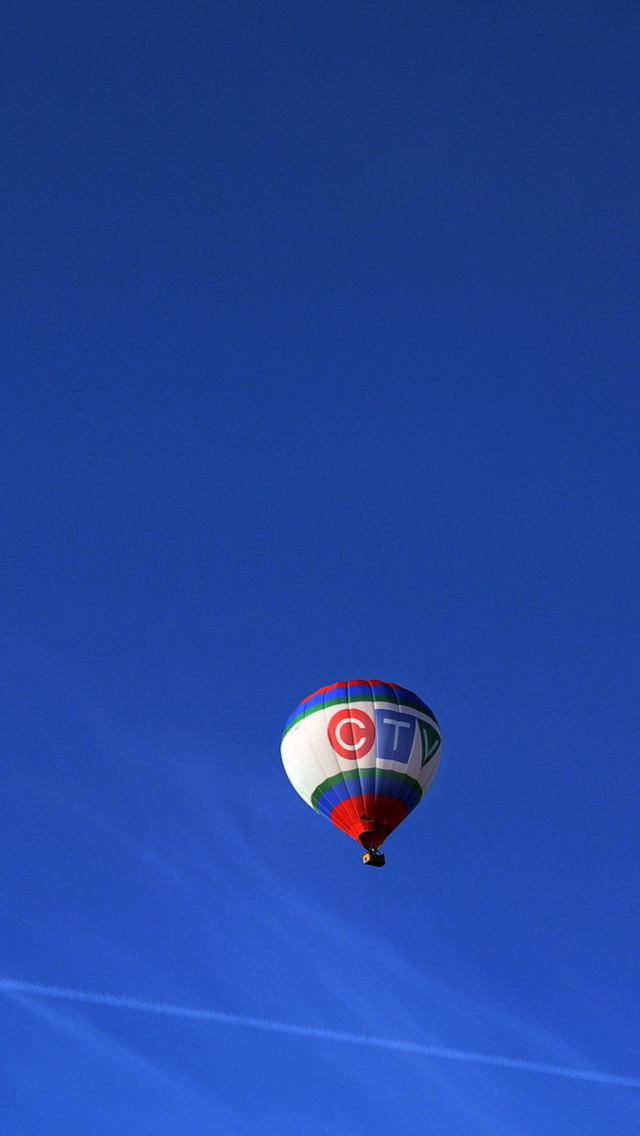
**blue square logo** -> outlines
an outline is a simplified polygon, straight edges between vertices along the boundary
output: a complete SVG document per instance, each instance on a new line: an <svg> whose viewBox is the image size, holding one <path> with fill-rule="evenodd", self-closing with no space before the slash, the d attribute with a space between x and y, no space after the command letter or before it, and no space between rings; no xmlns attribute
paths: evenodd
<svg viewBox="0 0 640 1136"><path fill-rule="evenodd" d="M417 718L412 715L391 710L376 709L375 714L378 759L393 761L408 765L415 738Z"/></svg>

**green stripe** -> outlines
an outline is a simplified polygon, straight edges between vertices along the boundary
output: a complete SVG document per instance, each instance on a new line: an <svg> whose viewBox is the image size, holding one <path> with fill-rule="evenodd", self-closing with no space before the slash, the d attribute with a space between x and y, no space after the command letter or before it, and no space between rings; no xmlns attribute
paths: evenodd
<svg viewBox="0 0 640 1136"><path fill-rule="evenodd" d="M311 802L313 808L318 812L317 802L324 793L336 784L350 780L360 780L360 770L354 769L332 776L319 785L312 795ZM416 780L403 773L381 767L377 769L370 767L362 770L363 774L369 770L380 773L386 778L410 785L418 794L418 800L422 795L422 788Z"/></svg>
<svg viewBox="0 0 640 1136"><path fill-rule="evenodd" d="M399 711L406 709L417 711L421 713L425 713L424 707L404 700L400 703L396 703L391 700L372 695L358 695L353 698L352 702L356 704L360 702L371 702L386 703L393 706ZM297 717L292 720L285 730L282 736L283 739L289 731L305 717L309 716L317 711L339 704L350 705L344 697L328 700L300 713ZM435 718L431 719L435 722Z"/></svg>

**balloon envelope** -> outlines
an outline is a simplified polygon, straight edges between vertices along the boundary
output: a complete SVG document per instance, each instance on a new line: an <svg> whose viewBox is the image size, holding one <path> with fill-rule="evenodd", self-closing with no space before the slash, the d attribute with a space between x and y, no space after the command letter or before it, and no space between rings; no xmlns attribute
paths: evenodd
<svg viewBox="0 0 640 1136"><path fill-rule="evenodd" d="M374 680L356 680L322 688L302 701L286 721L281 746L282 761L291 783L307 803L368 849L378 848L387 837L417 805L433 781L441 756L441 734L435 715L416 694L398 685Z"/></svg>

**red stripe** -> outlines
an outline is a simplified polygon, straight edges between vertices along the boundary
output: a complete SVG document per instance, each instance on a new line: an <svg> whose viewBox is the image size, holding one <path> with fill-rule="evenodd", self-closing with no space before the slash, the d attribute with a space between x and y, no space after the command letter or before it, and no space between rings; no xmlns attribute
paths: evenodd
<svg viewBox="0 0 640 1136"><path fill-rule="evenodd" d="M333 824L367 848L379 847L386 838L408 815L407 803L394 798L369 794L350 797L336 806L328 816Z"/></svg>
<svg viewBox="0 0 640 1136"><path fill-rule="evenodd" d="M320 694L339 688L349 687L357 685L374 685L387 686L396 689L406 689L397 684L380 680L353 680L346 682L340 682L318 689L300 702L299 706ZM407 693L411 693L407 689Z"/></svg>

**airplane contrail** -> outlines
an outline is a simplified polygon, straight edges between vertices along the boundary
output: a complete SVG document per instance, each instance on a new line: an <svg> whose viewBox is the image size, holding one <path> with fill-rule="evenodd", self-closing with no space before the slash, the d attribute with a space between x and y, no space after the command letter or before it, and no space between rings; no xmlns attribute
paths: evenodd
<svg viewBox="0 0 640 1136"><path fill-rule="evenodd" d="M144 1000L136 997L87 991L0 977L0 992L33 995L95 1005L101 1005L196 1020L205 1021L322 1040L353 1044L424 1056L557 1076L568 1078L640 1089L640 1077L630 1076L471 1051L355 1033L247 1016L216 1010L202 1009L162 1002Z"/></svg>

